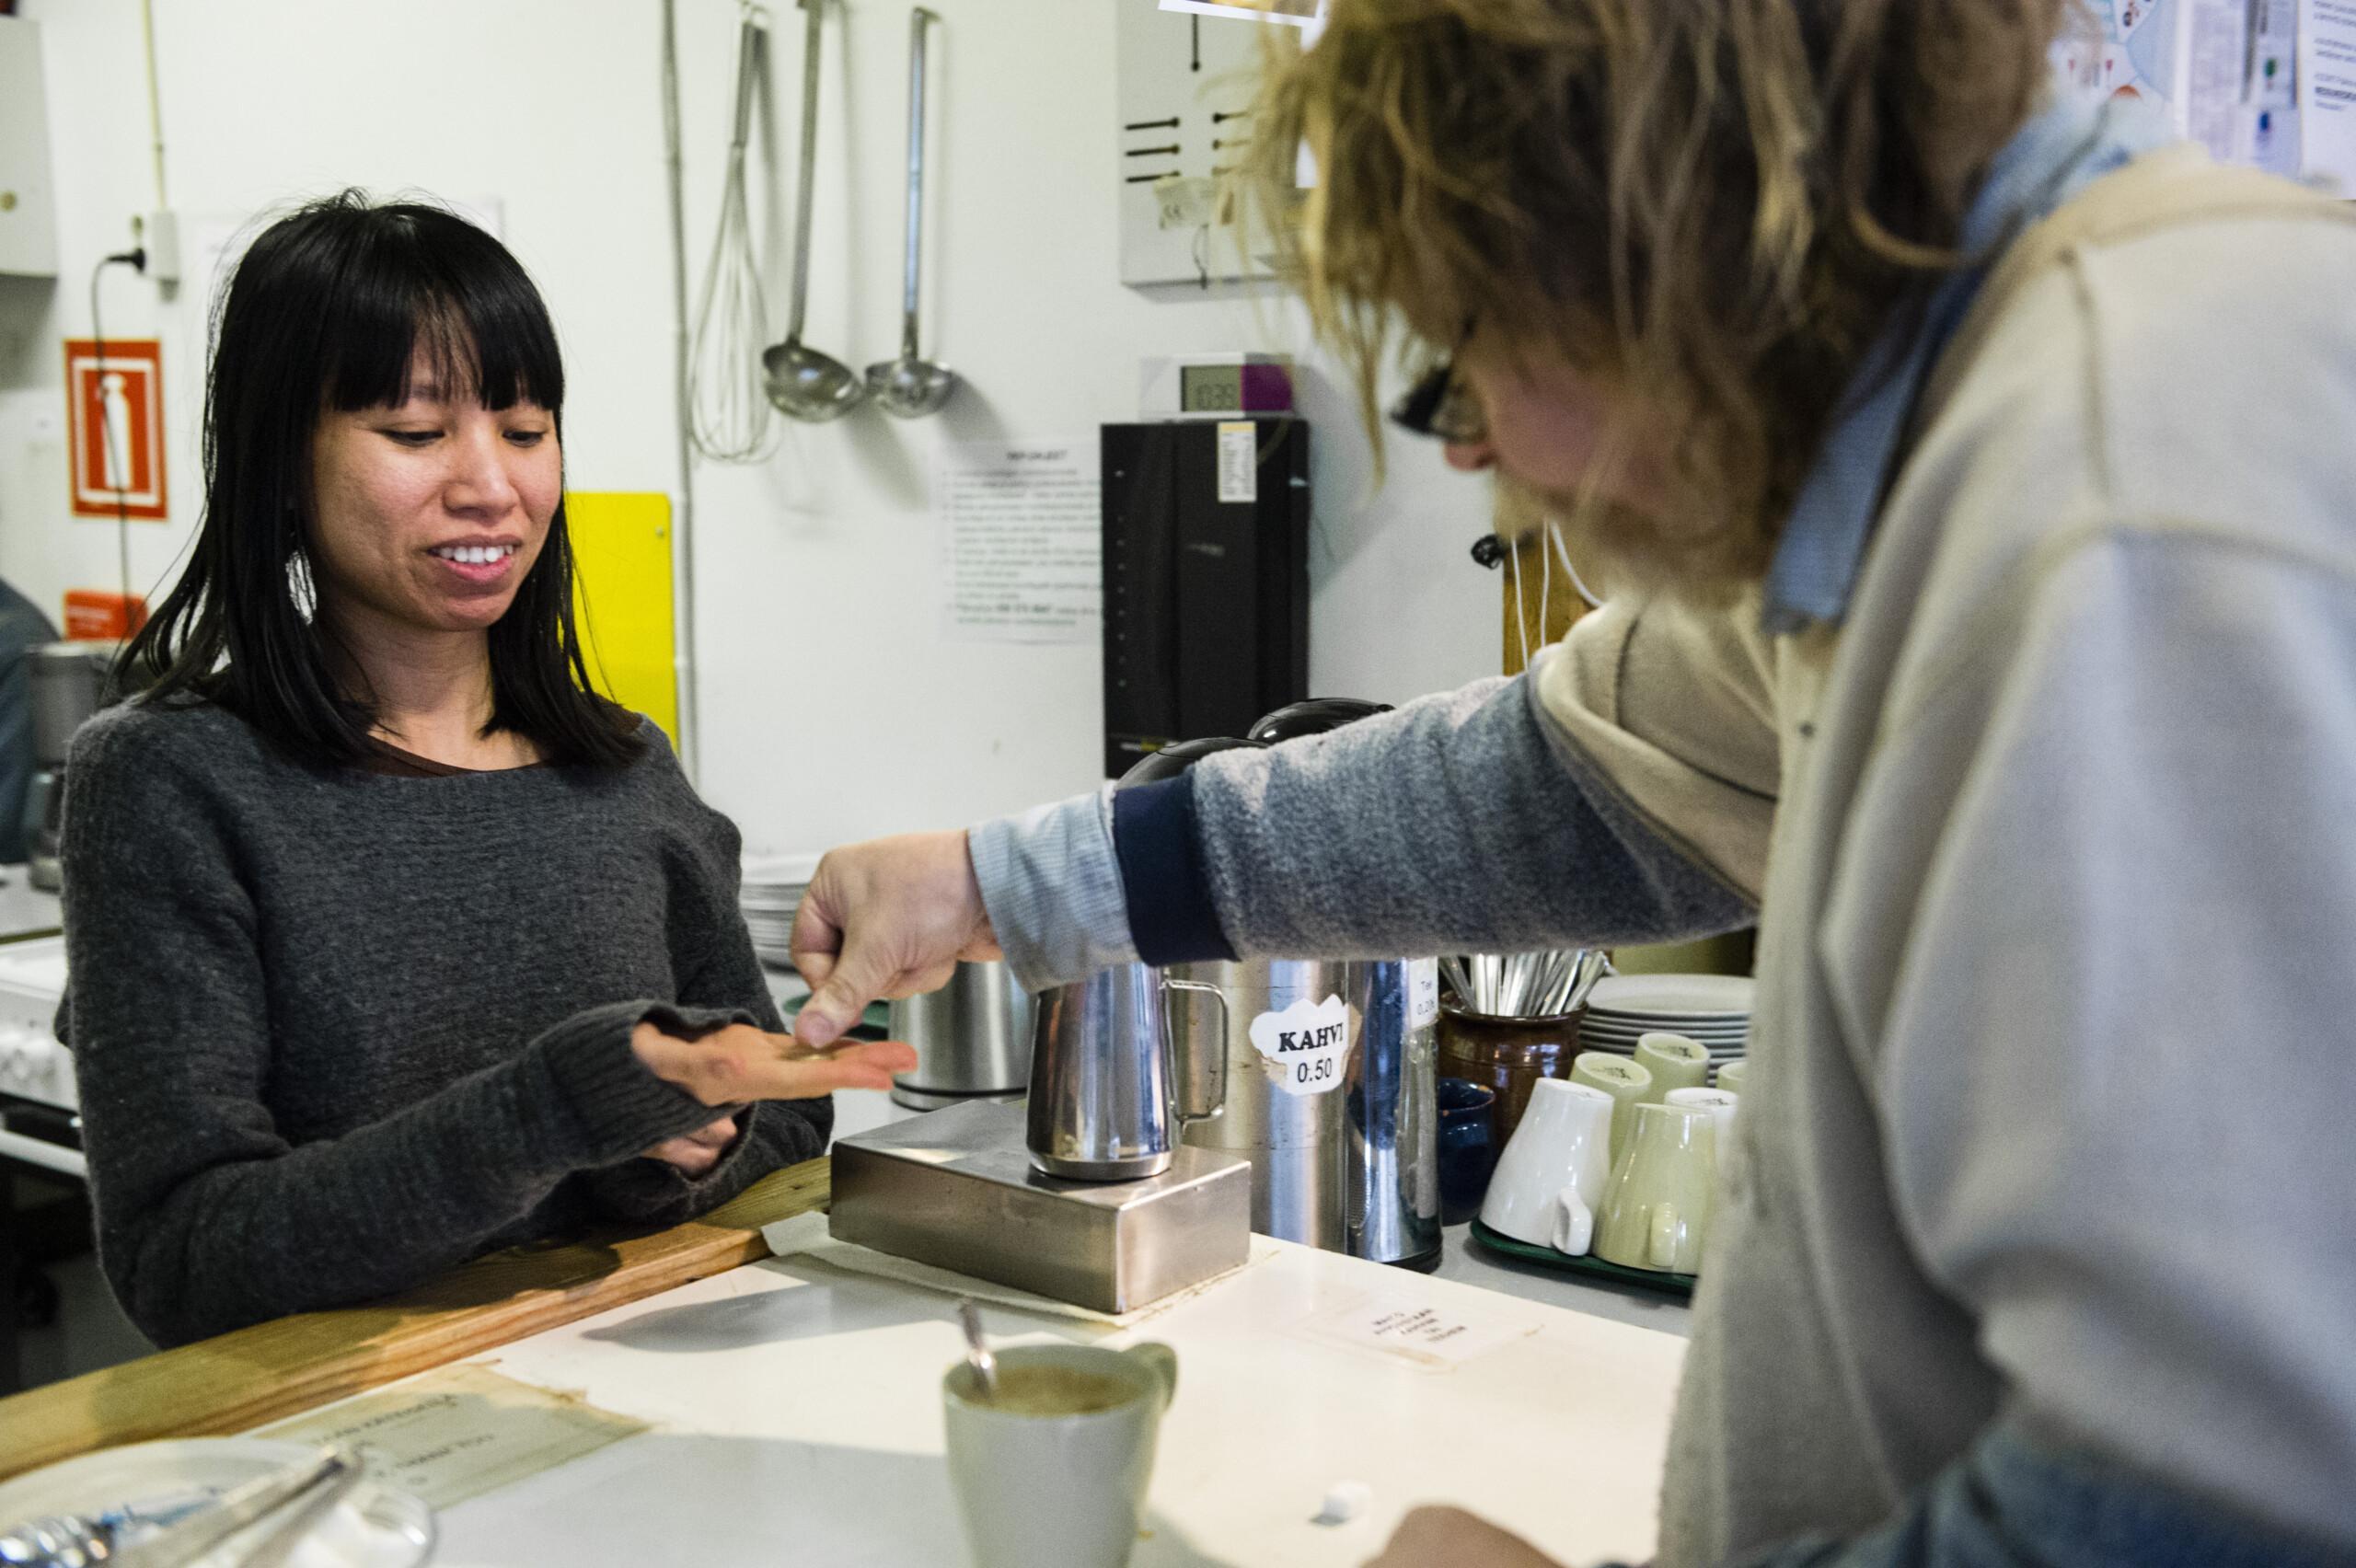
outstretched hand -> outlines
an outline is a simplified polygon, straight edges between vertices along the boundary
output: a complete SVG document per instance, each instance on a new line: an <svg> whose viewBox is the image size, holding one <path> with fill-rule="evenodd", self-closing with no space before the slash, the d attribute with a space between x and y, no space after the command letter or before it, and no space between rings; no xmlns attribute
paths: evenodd
<svg viewBox="0 0 2356 1568"><path fill-rule="evenodd" d="M797 1035L809 1046L831 1043L856 1023L870 1002L932 991L949 981L956 963L1001 957L974 872L964 832L910 834L847 847L826 855L797 913L791 938L791 962L814 991L796 1020Z"/></svg>
<svg viewBox="0 0 2356 1568"><path fill-rule="evenodd" d="M756 1101L813 1099L848 1089L889 1090L894 1073L912 1070L918 1063L914 1048L901 1042L851 1043L833 1050L812 1045L791 1034L773 1034L745 1024L730 1025L691 1041L670 1037L651 1022L641 1022L631 1035L633 1051L654 1074L708 1105L720 1106Z"/></svg>

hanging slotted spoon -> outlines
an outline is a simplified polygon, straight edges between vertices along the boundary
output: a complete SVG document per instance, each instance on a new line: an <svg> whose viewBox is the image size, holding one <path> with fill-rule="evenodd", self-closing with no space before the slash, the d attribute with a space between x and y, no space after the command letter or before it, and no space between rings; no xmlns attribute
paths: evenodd
<svg viewBox="0 0 2356 1568"><path fill-rule="evenodd" d="M922 182L926 95L926 29L936 14L919 6L911 10L906 239L904 265L904 317L900 357L869 365L866 374L867 391L887 413L906 420L938 412L957 386L955 372L922 358L918 352L918 314L922 219Z"/></svg>
<svg viewBox="0 0 2356 1568"><path fill-rule="evenodd" d="M791 316L786 340L768 348L761 357L769 401L789 417L807 422L824 422L838 418L862 401L867 390L855 373L836 359L802 342L806 312L818 119L818 96L825 0L802 0L806 17L796 239Z"/></svg>

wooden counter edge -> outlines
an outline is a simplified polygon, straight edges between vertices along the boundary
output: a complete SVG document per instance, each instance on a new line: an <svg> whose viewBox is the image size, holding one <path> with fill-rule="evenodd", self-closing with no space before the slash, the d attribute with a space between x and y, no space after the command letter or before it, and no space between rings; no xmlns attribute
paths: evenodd
<svg viewBox="0 0 2356 1568"><path fill-rule="evenodd" d="M826 1206L830 1164L822 1158L773 1173L699 1220L651 1234L608 1236L494 1254L463 1266L432 1285L387 1301L273 1320L0 1400L0 1480L100 1447L146 1440L238 1433L768 1256L762 1226Z"/></svg>

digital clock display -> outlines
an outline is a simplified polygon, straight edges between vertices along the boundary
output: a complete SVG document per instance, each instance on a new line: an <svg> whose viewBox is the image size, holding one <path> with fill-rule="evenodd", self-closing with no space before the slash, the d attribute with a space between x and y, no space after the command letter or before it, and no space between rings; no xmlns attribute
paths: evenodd
<svg viewBox="0 0 2356 1568"><path fill-rule="evenodd" d="M1213 412L1241 410L1242 402L1242 366L1231 363L1180 366L1180 409L1186 412Z"/></svg>

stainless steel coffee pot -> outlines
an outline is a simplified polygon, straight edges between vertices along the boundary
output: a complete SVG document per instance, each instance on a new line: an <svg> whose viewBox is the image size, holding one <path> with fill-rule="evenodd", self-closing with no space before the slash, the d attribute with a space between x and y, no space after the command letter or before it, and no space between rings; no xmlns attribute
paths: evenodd
<svg viewBox="0 0 2356 1568"><path fill-rule="evenodd" d="M1221 996L1219 1036L1215 1041L1206 1028L1207 1010L1178 997L1176 1055L1190 1086L1215 1078L1227 1112L1217 1123L1188 1126L1185 1142L1248 1158L1253 1163L1253 1228L1265 1234L1380 1262L1429 1269L1440 1259L1437 1131L1438 962L1401 959L1371 962L1265 961L1172 965L1171 976L1212 986ZM1323 698L1276 709L1252 727L1251 741L1275 744L1321 733L1388 711L1380 703Z"/></svg>
<svg viewBox="0 0 2356 1568"><path fill-rule="evenodd" d="M1027 1111L1027 1143L1033 1166L1045 1174L1068 1180L1100 1182L1139 1180L1164 1172L1183 1133L1222 1113L1223 1091L1199 1112L1179 1102L1166 998L1169 990L1205 991L1223 1014L1216 988L1166 978L1150 966L1130 963L1100 971L1084 981L1043 994L1038 999Z"/></svg>
<svg viewBox="0 0 2356 1568"><path fill-rule="evenodd" d="M1427 1267L1437 1263L1440 1247L1437 1136L1437 963L1428 961L1210 963L1172 966L1171 984L1191 981L1218 992L1220 1007L1208 1009L1186 996L1172 998L1176 1054L1187 1093L1217 1094L1226 1108L1218 1122L1185 1126L1183 1141L1252 1160L1253 1229L1264 1234L1375 1261Z"/></svg>
<svg viewBox="0 0 2356 1568"><path fill-rule="evenodd" d="M930 1111L978 1097L1009 1096L1022 1092L1030 1074L1034 1004L1002 961L959 963L949 983L933 992L893 1001L887 1029L890 1038L910 1043L918 1052L918 1067L895 1077L892 1100L910 1109Z"/></svg>
<svg viewBox="0 0 2356 1568"><path fill-rule="evenodd" d="M59 641L34 646L27 654L35 770L29 781L22 833L34 887L54 893L62 888L61 838L65 770L72 738L82 723L98 711L119 645L110 641ZM13 836L0 832L0 840Z"/></svg>

